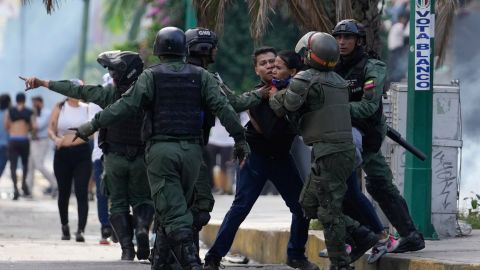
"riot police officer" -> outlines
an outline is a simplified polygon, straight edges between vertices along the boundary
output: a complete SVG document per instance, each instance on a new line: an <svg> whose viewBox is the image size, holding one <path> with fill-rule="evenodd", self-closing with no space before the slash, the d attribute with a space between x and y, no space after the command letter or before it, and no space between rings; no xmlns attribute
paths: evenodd
<svg viewBox="0 0 480 270"><path fill-rule="evenodd" d="M270 98L270 105L277 115L288 114L289 118L297 127L306 144L313 146L313 161L311 173L300 198L300 202L308 218L318 218L323 225L326 245L331 263L330 270L343 269L341 270L353 269L348 265L353 262L377 242L378 238L373 232L342 213L343 198L347 189L346 182L354 167L355 148L352 141L351 121L348 102L348 90L346 81L333 71L339 56L339 50L335 40L330 34L319 32L309 32L299 40L295 49L297 53L305 53L305 64L310 68L295 75L287 89L280 91ZM345 249L347 234L353 238L353 249L349 257Z"/></svg>
<svg viewBox="0 0 480 270"><path fill-rule="evenodd" d="M201 270L199 260L193 240L192 225L192 215L187 205L192 196L194 183L198 176L201 160L202 128L203 121L202 116L205 109L213 111L235 140L234 155L241 161L250 151L245 139L244 129L241 125L238 117L225 98L218 93L218 84L210 74L201 68L185 63L186 43L184 32L176 27L163 27L157 34L154 45L154 54L159 57L160 63L145 70L139 77L136 83L115 103L96 115L93 120L82 125L77 130L77 135L81 138L85 138L99 128L106 127L121 121L133 112L146 110L146 117L144 121L144 136L147 141L145 158L147 165L147 171L156 212L157 234L153 256L152 269L163 269L168 266L172 257L185 269ZM174 256L169 256L171 250Z"/></svg>
<svg viewBox="0 0 480 270"><path fill-rule="evenodd" d="M366 175L366 189L379 204L382 210L401 236L399 245L393 252L401 252L421 250L425 247L423 236L415 227L406 203L392 181L393 175L380 150L381 144L385 137L387 129L381 100L386 76L386 67L385 63L370 57L364 50L365 31L362 25L351 19L339 21L333 30L332 34L338 42L340 50L340 60L334 70L349 82L349 96L352 125L358 128L363 134L363 149L362 157L364 162L362 168Z"/></svg>
<svg viewBox="0 0 480 270"><path fill-rule="evenodd" d="M143 158L145 150L145 145L141 138L141 129L144 115L141 110L130 115L123 121L105 128L100 129L99 140L99 147L103 150L104 168L105 174L103 179L110 201L110 222L119 240L122 250L121 260L133 260L135 256L134 246L132 241L135 227L135 234L137 241L137 250L136 254L138 259L147 259L149 254L149 239L148 235L154 212L147 176L146 168ZM26 83L28 89L40 86L46 86L51 90L67 96L95 103L104 108L118 100L137 79L143 70L143 62L138 53L127 51L108 51L100 54L97 59L98 63L107 69L114 82L114 86L87 85L83 86L77 86L68 81L45 81L34 78L28 79ZM133 217L129 213L132 206Z"/></svg>

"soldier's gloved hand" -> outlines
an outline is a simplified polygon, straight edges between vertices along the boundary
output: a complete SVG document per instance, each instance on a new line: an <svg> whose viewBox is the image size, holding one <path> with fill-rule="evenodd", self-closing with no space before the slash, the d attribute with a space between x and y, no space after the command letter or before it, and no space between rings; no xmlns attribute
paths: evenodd
<svg viewBox="0 0 480 270"><path fill-rule="evenodd" d="M251 152L248 143L244 140L240 140L242 141L235 142L234 149L233 153L234 159L238 159L240 163L241 162L249 156Z"/></svg>
<svg viewBox="0 0 480 270"><path fill-rule="evenodd" d="M72 130L76 132L75 135L75 136L72 141L74 141L78 138L80 138L85 141L88 142L89 138L88 137L95 133L97 129L95 128L91 122L86 122L88 123L83 124L77 128L69 128L69 130Z"/></svg>
<svg viewBox="0 0 480 270"><path fill-rule="evenodd" d="M272 87L270 85L266 85L262 87L256 90L256 91L259 95L261 98L262 99L267 99L269 98L269 94Z"/></svg>

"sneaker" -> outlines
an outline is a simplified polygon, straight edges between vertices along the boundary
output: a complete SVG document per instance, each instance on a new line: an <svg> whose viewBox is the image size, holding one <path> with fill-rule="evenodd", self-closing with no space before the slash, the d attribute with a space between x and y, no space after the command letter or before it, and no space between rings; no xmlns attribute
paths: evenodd
<svg viewBox="0 0 480 270"><path fill-rule="evenodd" d="M394 235L389 235L387 238L379 240L379 241L372 249L371 253L367 259L367 263L372 264L379 260L383 255L387 253L392 252L398 247L399 243L399 241L392 236Z"/></svg>
<svg viewBox="0 0 480 270"><path fill-rule="evenodd" d="M307 258L301 259L289 259L291 258L287 259L287 265L293 268L303 270L319 270L319 267L316 265L310 262Z"/></svg>
<svg viewBox="0 0 480 270"><path fill-rule="evenodd" d="M75 235L75 238L76 242L85 242L84 233L83 231L79 230L78 230Z"/></svg>
<svg viewBox="0 0 480 270"><path fill-rule="evenodd" d="M325 247L325 249L321 250L318 255L319 257L328 258L328 251ZM345 244L345 248L348 256L351 253L352 249L351 245L347 244Z"/></svg>
<svg viewBox="0 0 480 270"><path fill-rule="evenodd" d="M220 263L221 259L216 257L211 256L205 258L205 262L203 268L203 270L219 270L219 268L226 268Z"/></svg>
<svg viewBox="0 0 480 270"><path fill-rule="evenodd" d="M15 190L13 196L12 200L18 200L18 199L20 195L18 190Z"/></svg>
<svg viewBox="0 0 480 270"><path fill-rule="evenodd" d="M425 248L425 244L423 236L420 232L416 231L412 231L408 236L404 237L400 237L398 241L399 241L397 248L392 251L392 253L402 253L410 251L416 251L421 250Z"/></svg>
<svg viewBox="0 0 480 270"><path fill-rule="evenodd" d="M62 225L62 235L61 240L70 240L71 236L70 237L70 232L68 224L66 225Z"/></svg>
<svg viewBox="0 0 480 270"><path fill-rule="evenodd" d="M110 241L106 238L101 238L99 242L100 245L110 245Z"/></svg>

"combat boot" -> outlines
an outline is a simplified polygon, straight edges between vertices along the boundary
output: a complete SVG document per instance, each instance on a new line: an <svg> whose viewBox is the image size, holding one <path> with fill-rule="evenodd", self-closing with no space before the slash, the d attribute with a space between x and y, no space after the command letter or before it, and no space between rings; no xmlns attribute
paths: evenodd
<svg viewBox="0 0 480 270"><path fill-rule="evenodd" d="M200 249L199 241L200 243L199 234L201 230L202 230L203 226L207 225L211 217L209 212L205 211L192 210L193 222L193 239L198 253ZM201 260L200 259L199 254L197 254L199 264L201 264Z"/></svg>
<svg viewBox="0 0 480 270"><path fill-rule="evenodd" d="M169 244L173 251L176 261L178 261L184 270L202 270L201 265L197 262L199 262L198 255L196 248L193 242L193 234L191 228L182 228L169 233L167 237Z"/></svg>
<svg viewBox="0 0 480 270"><path fill-rule="evenodd" d="M163 270L176 269L173 267L169 267L172 262L171 254L171 250L168 241L168 239L163 228L159 226L156 230L156 236L154 246L151 253L151 261L152 265L151 270Z"/></svg>
<svg viewBox="0 0 480 270"><path fill-rule="evenodd" d="M411 251L417 251L425 248L425 244L423 235L419 232L417 231L413 231L405 237L400 237L398 246L394 251L393 249L392 253L401 253Z"/></svg>
<svg viewBox="0 0 480 270"><path fill-rule="evenodd" d="M132 261L135 257L135 252L132 240L133 239L133 235L132 216L127 213L120 213L116 214L113 214L109 219L113 229L117 236L122 249L121 260L128 260Z"/></svg>
<svg viewBox="0 0 480 270"><path fill-rule="evenodd" d="M133 215L135 226L135 234L137 242L137 258L140 260L147 260L150 252L149 239L149 234L150 226L152 222L155 209L151 205L143 204L138 206L133 209Z"/></svg>
<svg viewBox="0 0 480 270"><path fill-rule="evenodd" d="M366 227L361 225L353 230L354 231L349 232L354 242L354 246L350 255L350 259L351 259L350 263L352 263L359 259L367 251L371 248L377 243L379 239L377 235Z"/></svg>

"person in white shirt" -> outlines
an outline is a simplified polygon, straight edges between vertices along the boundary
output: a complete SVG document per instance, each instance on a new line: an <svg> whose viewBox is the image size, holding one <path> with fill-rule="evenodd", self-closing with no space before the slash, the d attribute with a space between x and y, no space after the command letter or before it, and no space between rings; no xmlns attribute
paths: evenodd
<svg viewBox="0 0 480 270"><path fill-rule="evenodd" d="M45 108L42 96L33 96L31 99L34 113L36 117L37 131L32 137L30 143L29 167L27 177L27 183L31 191L33 191L34 181L34 173L37 169L49 183L49 187L43 193L51 195L56 198L57 192L57 185L56 180L50 169L47 169L45 165L45 159L49 151L48 124L51 113L51 109Z"/></svg>

